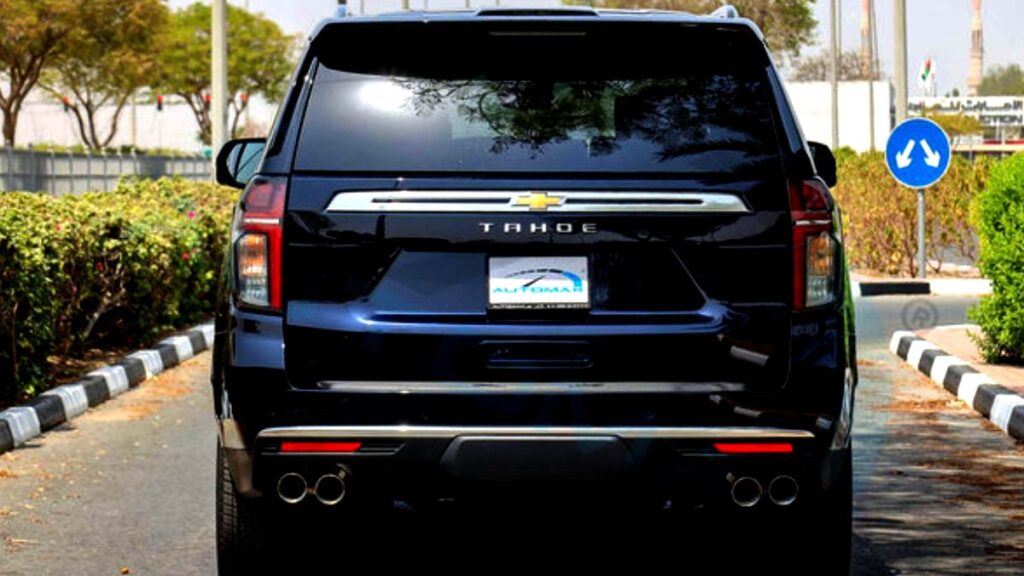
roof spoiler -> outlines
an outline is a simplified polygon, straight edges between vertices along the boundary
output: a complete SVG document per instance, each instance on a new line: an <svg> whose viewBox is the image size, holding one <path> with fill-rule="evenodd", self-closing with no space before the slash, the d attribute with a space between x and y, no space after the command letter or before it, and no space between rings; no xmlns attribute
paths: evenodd
<svg viewBox="0 0 1024 576"><path fill-rule="evenodd" d="M716 9L708 15L711 17L726 19L733 19L741 17L740 16L739 12L734 6L726 4Z"/></svg>
<svg viewBox="0 0 1024 576"><path fill-rule="evenodd" d="M476 12L476 16L499 17L538 17L536 16L558 17L599 16L597 11L588 7L539 8L511 8L493 7L491 8L482 8Z"/></svg>

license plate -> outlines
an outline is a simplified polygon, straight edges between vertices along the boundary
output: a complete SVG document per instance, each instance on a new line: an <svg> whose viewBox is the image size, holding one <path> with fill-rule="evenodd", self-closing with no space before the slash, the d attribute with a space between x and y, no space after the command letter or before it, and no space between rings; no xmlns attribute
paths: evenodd
<svg viewBox="0 0 1024 576"><path fill-rule="evenodd" d="M495 257L489 259L489 307L493 309L555 309L590 308L589 292L588 262L586 257Z"/></svg>

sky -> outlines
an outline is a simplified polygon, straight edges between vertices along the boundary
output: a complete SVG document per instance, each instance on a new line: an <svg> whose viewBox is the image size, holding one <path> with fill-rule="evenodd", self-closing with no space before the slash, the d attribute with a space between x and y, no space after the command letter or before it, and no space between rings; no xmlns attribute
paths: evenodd
<svg viewBox="0 0 1024 576"><path fill-rule="evenodd" d="M930 56L935 60L938 93L943 94L956 87L965 92L970 43L971 0L908 0L908 61L911 95L921 94L915 79L922 62ZM983 20L985 39L985 68L1012 63L1024 64L1024 0L983 0ZM234 4L262 12L289 33L305 35L323 17L333 14L337 4L336 0L229 0ZM875 0L880 61L883 73L891 74L893 70L893 0ZM858 49L860 0L841 0L843 50ZM817 0L814 10L818 23L817 45L809 49L809 54L828 44L829 16L829 0ZM349 0L351 9L358 12L361 6L367 12L399 10L401 0ZM465 7L465 0L410 0L412 8L422 8L426 1L431 9ZM499 0L503 6L555 4L558 0ZM189 5L194 0L170 0L171 7ZM473 6L494 5L495 0L471 0Z"/></svg>

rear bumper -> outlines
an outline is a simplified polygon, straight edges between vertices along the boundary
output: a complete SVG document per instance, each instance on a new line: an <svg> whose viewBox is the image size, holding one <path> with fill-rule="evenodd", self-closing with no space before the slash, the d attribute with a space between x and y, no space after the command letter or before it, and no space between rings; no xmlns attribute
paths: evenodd
<svg viewBox="0 0 1024 576"><path fill-rule="evenodd" d="M680 508L737 507L731 492L738 478L754 479L765 490L761 508L791 509L803 506L772 505L766 490L775 478L791 477L804 486L804 500L819 489L823 459L820 443L811 431L766 427L584 427L562 426L306 426L270 428L258 433L253 451L253 477L256 490L276 500L278 482L287 474L300 474L312 488L319 477L340 473L346 480L348 502L398 500L420 503L509 494L534 498L586 498L595 494L606 500L616 494L626 499L640 499L659 508L667 501ZM790 452L762 454L726 454L716 449L716 443L790 445ZM321 446L340 447L343 451L319 452ZM317 505L312 495L304 505Z"/></svg>

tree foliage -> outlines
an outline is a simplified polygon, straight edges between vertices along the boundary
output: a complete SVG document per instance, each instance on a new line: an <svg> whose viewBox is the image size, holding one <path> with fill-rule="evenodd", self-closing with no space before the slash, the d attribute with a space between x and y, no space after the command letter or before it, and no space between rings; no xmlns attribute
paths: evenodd
<svg viewBox="0 0 1024 576"><path fill-rule="evenodd" d="M961 114L932 114L930 113L925 116L936 123L952 138L964 135L981 134L984 132L985 128L979 119Z"/></svg>
<svg viewBox="0 0 1024 576"><path fill-rule="evenodd" d="M55 58L53 69L44 82L50 92L60 97L69 97L71 112L75 118L82 142L91 149L101 149L108 146L116 135L120 116L131 96L150 81L155 70L159 36L166 26L170 12L160 0L89 0L86 9L80 9L77 21L68 38L69 48L66 53ZM105 109L102 119L98 113Z"/></svg>
<svg viewBox="0 0 1024 576"><path fill-rule="evenodd" d="M979 96L1024 96L1024 70L1017 63L1005 66L999 66L992 68L984 75L982 83L979 89Z"/></svg>
<svg viewBox="0 0 1024 576"><path fill-rule="evenodd" d="M2 131L5 144L14 145L17 121L24 101L37 84L44 69L54 57L61 55L68 49L68 38L73 28L80 3L74 0L0 0L0 77L4 81L0 85L0 111L4 117Z"/></svg>
<svg viewBox="0 0 1024 576"><path fill-rule="evenodd" d="M827 49L819 53L801 58L795 61L789 80L800 82L829 81L831 72L831 55ZM871 71L865 67L857 51L844 51L840 56L838 75L839 81L868 80L871 76Z"/></svg>
<svg viewBox="0 0 1024 576"><path fill-rule="evenodd" d="M271 101L278 100L282 96L288 75L293 65L295 38L284 34L275 22L230 5L228 9L228 80L231 114L231 133L235 134L252 95L260 95ZM210 26L212 9L203 3L195 3L177 12L172 16L168 33L160 54L154 89L160 93L177 95L187 103L196 117L201 138L205 143L210 141L212 124L206 100L210 90L211 46Z"/></svg>
<svg viewBox="0 0 1024 576"><path fill-rule="evenodd" d="M813 15L812 6L814 0L733 0L729 3L738 9L740 15L753 21L759 26L772 50L781 55L797 56L802 48L812 43L817 23ZM707 14L723 5L720 0L572 0L578 4L585 4L600 8L671 10L683 11L698 14Z"/></svg>

